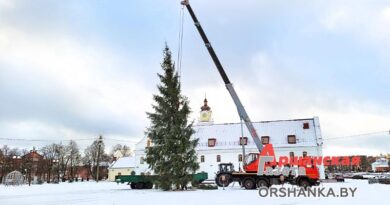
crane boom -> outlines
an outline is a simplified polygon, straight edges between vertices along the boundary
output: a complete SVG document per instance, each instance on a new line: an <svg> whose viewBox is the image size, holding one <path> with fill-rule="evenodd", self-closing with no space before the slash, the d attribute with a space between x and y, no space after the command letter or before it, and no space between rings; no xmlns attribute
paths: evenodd
<svg viewBox="0 0 390 205"><path fill-rule="evenodd" d="M225 85L235 104L237 108L238 113L240 117L244 122L260 153L263 147L263 146L255 129L248 115L237 94L225 71L216 54L203 29L196 16L189 3L189 0L184 0L180 3L185 6L187 9L206 47L225 84Z"/></svg>

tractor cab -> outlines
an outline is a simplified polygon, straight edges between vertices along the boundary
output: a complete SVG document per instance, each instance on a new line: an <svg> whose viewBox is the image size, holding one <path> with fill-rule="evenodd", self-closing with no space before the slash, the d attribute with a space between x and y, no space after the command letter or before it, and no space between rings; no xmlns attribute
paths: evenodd
<svg viewBox="0 0 390 205"><path fill-rule="evenodd" d="M232 163L221 163L220 165L219 163L219 168L218 173L230 173L234 172L234 167Z"/></svg>

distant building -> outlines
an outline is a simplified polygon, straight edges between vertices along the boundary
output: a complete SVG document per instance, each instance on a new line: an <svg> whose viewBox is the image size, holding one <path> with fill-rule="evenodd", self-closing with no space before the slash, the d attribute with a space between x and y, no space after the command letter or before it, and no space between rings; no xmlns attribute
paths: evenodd
<svg viewBox="0 0 390 205"><path fill-rule="evenodd" d="M205 99L204 104L201 108L199 122L194 128L196 132L192 137L199 139L199 143L196 149L200 167L199 171L204 171L208 173L209 179L214 179L216 173L218 169L218 164L223 163L233 163L236 170L239 170L242 165L242 148L241 141L245 146L245 153L258 153L258 150L244 124L244 137L241 139L241 123L235 123L213 124L211 109L207 104L207 99ZM276 157L283 156L322 156L322 147L323 141L318 117L313 118L269 121L252 122L255 128L262 140L263 144L273 144L275 151ZM150 171L145 161L145 148L151 145L150 140L145 136L141 141L136 144L135 151L136 166L135 169L136 174L146 173ZM321 179L325 178L324 170L323 166L319 166L320 174Z"/></svg>
<svg viewBox="0 0 390 205"><path fill-rule="evenodd" d="M135 157L121 157L123 158L119 158L116 162L115 160L108 169L108 181L115 181L115 176L120 175L131 175L131 172L135 170L134 169L136 166Z"/></svg>
<svg viewBox="0 0 390 205"><path fill-rule="evenodd" d="M378 158L375 162L371 164L372 168L373 171L376 172L383 172L390 171L389 163L388 159L384 157L379 157L381 158Z"/></svg>
<svg viewBox="0 0 390 205"><path fill-rule="evenodd" d="M38 153L34 146L33 149L33 150L23 156L22 157L24 164L25 162L28 181L30 181L34 184L39 182L37 181L43 180L45 176L45 174L42 168L45 164L45 161L42 155Z"/></svg>
<svg viewBox="0 0 390 205"><path fill-rule="evenodd" d="M128 150L118 150L113 153L113 155L114 161L120 158L124 157L128 157L133 155L133 150L129 148Z"/></svg>

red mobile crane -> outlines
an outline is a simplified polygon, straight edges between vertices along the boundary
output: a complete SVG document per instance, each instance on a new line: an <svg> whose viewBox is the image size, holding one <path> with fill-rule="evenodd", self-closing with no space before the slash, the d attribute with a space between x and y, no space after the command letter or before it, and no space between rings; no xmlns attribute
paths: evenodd
<svg viewBox="0 0 390 205"><path fill-rule="evenodd" d="M246 156L245 155L243 168L245 172L238 172L234 170L232 163L223 163L219 164L219 170L216 176L216 182L218 186L227 186L234 181L238 181L246 189L254 189L261 186L269 186L286 182L306 187L319 184L319 172L317 167L305 167L306 176L300 176L296 177L292 175L285 178L280 175L274 176L258 175L256 172L258 171L259 155L263 148L263 146L256 131L231 82L225 72L222 65L196 16L188 0L184 0L180 3L186 7L213 61L225 84L225 85L235 104L240 118L244 121L247 128L259 152L259 153L252 153Z"/></svg>

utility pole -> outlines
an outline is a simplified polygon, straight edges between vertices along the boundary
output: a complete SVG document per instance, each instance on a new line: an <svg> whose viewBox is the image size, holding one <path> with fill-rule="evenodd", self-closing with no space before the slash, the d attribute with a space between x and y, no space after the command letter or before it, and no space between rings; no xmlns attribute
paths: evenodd
<svg viewBox="0 0 390 205"><path fill-rule="evenodd" d="M100 134L98 141L98 146L97 161L97 169L96 174L97 172L96 177L96 182L100 181L99 180L99 168L100 154L101 146L103 142L102 136Z"/></svg>

